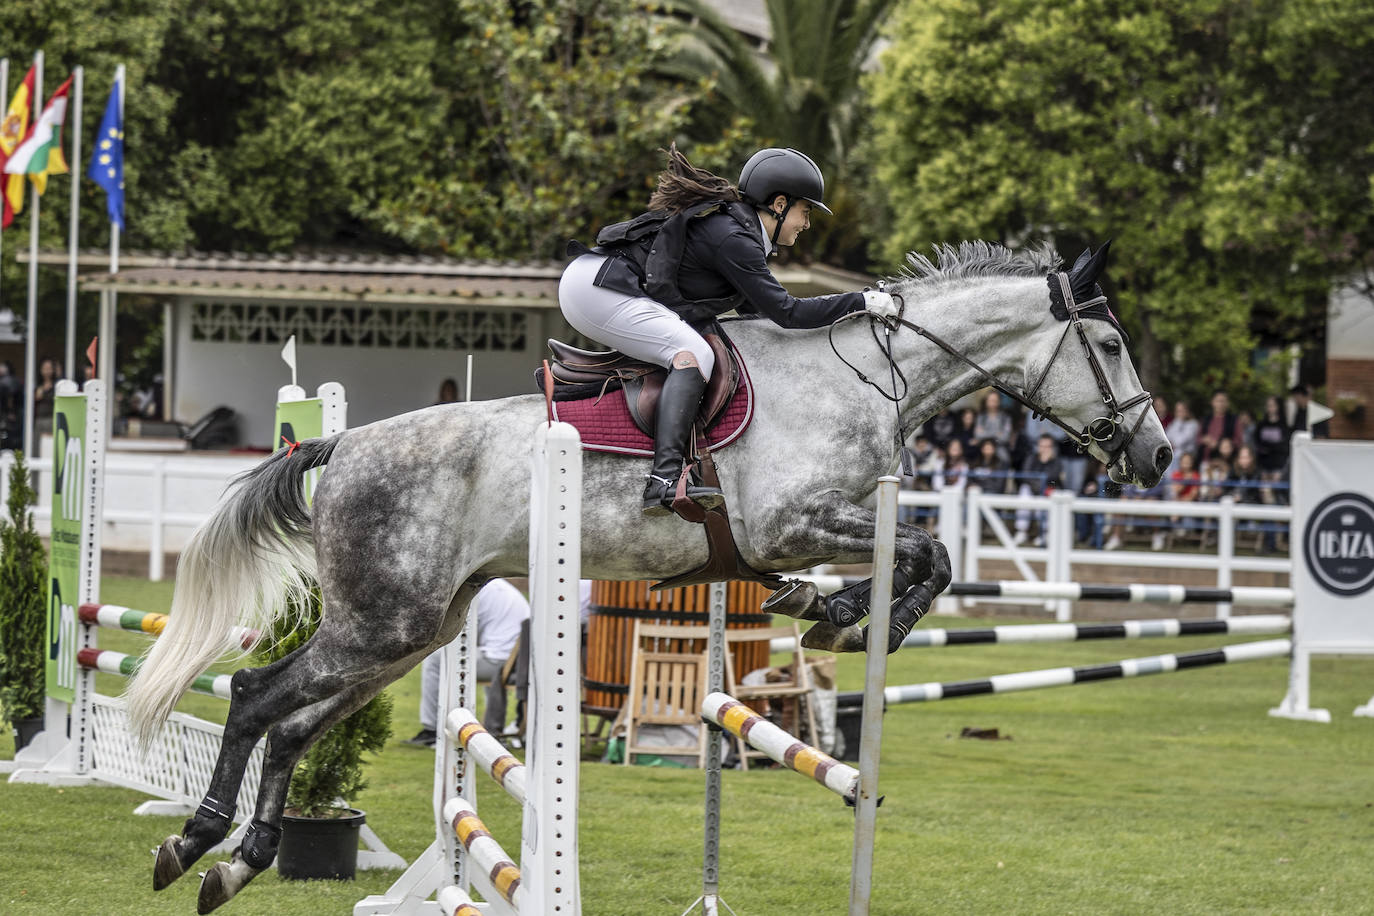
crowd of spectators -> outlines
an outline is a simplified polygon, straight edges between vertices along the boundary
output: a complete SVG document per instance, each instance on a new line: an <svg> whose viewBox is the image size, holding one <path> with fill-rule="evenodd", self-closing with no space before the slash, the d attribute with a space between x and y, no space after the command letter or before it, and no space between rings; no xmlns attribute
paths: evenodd
<svg viewBox="0 0 1374 916"><path fill-rule="evenodd" d="M1065 432L1051 422L1031 417L994 390L981 398L979 409L946 410L927 421L911 442L919 474L907 485L924 491L975 486L987 493L1045 495L1064 488L1088 497L1213 502L1230 495L1237 503L1287 505L1290 443L1293 432L1308 430L1309 391L1297 384L1286 398L1268 397L1259 416L1233 409L1228 393L1215 390L1200 421L1187 401L1177 400L1171 410L1165 398L1155 396L1154 405L1174 451L1173 463L1156 487L1142 489L1110 483L1102 465L1067 442ZM1120 547L1129 530L1125 516L1078 514L1076 541L1106 550ZM1163 550L1169 530L1208 527L1199 519L1154 519L1136 517L1128 523L1148 534L1152 549ZM1014 513L1015 543L1044 544L1045 513L1020 510ZM1241 522L1241 530L1255 529L1267 551L1277 549L1281 525ZM918 520L930 519L929 513L917 512ZM1325 435L1319 426L1312 434Z"/></svg>

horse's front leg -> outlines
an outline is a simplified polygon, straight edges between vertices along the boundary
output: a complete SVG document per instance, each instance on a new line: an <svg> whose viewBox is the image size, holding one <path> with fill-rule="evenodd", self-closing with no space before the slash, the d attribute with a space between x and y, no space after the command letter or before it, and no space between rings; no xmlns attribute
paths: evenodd
<svg viewBox="0 0 1374 916"><path fill-rule="evenodd" d="M888 652L895 652L915 624L928 612L936 596L948 586L951 574L947 551L922 528L899 523L896 530L892 612L889 623ZM839 652L863 651L867 644L867 629L856 626L871 611L871 578L821 598L813 585L799 582L778 591L765 605L766 610L819 622L806 633L802 643L807 647ZM808 539L832 543L838 548L832 556L847 554L873 554L875 513L840 498L837 494L828 494L821 511L807 519L811 526Z"/></svg>

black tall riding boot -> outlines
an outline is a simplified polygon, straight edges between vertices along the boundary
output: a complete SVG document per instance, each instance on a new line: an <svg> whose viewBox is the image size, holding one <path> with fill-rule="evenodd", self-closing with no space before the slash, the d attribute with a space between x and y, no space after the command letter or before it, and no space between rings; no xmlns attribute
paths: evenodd
<svg viewBox="0 0 1374 916"><path fill-rule="evenodd" d="M692 429L707 382L695 366L670 369L659 398L656 421L655 451L652 468L643 496L644 515L657 516L671 513L677 485L689 452ZM689 479L686 491L687 498L705 509L715 508L723 502L723 495L718 488L701 486Z"/></svg>

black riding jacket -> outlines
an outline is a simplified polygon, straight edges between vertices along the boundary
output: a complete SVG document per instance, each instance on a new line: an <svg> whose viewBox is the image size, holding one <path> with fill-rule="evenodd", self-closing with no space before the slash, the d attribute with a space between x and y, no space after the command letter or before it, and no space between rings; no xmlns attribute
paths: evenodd
<svg viewBox="0 0 1374 916"><path fill-rule="evenodd" d="M603 228L598 234L596 252L611 254L595 281L595 285L632 295L643 295L662 303L692 325L702 324L729 310L760 313L786 328L810 328L828 325L839 317L865 307L860 291L808 298L793 298L769 271L761 221L753 208L740 202L708 201L675 213L654 210L628 221ZM584 252L588 249L573 242L569 253Z"/></svg>

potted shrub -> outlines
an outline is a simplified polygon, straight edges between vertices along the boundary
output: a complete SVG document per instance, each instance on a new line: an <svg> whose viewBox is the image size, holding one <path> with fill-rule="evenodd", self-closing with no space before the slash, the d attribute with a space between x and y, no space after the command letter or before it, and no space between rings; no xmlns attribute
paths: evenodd
<svg viewBox="0 0 1374 916"><path fill-rule="evenodd" d="M384 692L332 727L306 752L293 774L287 796L277 863L278 873L285 878L308 879L352 879L356 874L358 844L366 813L350 807L347 803L367 786L363 777L364 753L381 751L391 734L391 697ZM320 592L315 588L307 601L300 626L290 631L275 632L259 656L264 664L282 657L304 643L319 624L321 609Z"/></svg>
<svg viewBox="0 0 1374 916"><path fill-rule="evenodd" d="M17 751L27 745L43 726L45 679L46 606L48 591L48 561L42 542L34 528L31 510L36 494L31 486L22 452L15 452L15 461L9 473L8 517L0 519L0 716L15 728Z"/></svg>

